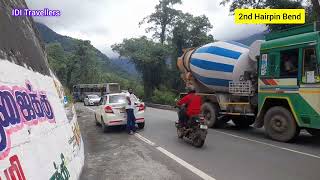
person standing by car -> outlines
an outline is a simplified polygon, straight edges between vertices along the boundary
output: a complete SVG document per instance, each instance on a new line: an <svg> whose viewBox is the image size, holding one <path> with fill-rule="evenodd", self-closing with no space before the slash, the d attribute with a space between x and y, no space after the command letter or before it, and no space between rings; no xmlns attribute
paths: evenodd
<svg viewBox="0 0 320 180"><path fill-rule="evenodd" d="M201 107L201 97L197 95L196 94L194 89L190 89L187 95L182 98L177 102L177 106L180 107L179 118L179 123L181 126L185 126L186 123L191 117L199 115L201 111L200 109ZM182 107L184 108L181 108Z"/></svg>
<svg viewBox="0 0 320 180"><path fill-rule="evenodd" d="M136 131L135 120L134 110L135 106L135 100L132 87L131 89L130 87L128 90L128 93L126 95L127 104L126 105L127 121L127 130L130 135L131 135Z"/></svg>

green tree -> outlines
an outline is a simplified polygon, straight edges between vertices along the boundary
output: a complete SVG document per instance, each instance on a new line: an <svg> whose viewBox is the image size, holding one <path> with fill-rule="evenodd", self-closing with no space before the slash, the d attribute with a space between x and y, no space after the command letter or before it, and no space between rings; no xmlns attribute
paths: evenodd
<svg viewBox="0 0 320 180"><path fill-rule="evenodd" d="M318 21L320 21L320 1L316 0L311 0L312 5L314 14L315 15L315 19Z"/></svg>
<svg viewBox="0 0 320 180"><path fill-rule="evenodd" d="M152 32L154 32L153 37L155 38L159 38L162 45L164 43L167 37L167 34L169 30L172 26L176 18L180 12L180 11L173 8L174 5L183 3L180 1L182 0L160 0L158 4L155 7L155 12L148 16L143 19L139 24L140 25L147 23L148 24L152 24L146 30L147 33Z"/></svg>
<svg viewBox="0 0 320 180"><path fill-rule="evenodd" d="M48 57L48 61L50 66L53 70L57 76L60 80L63 85L66 85L66 80L64 75L66 71L67 67L65 61L66 63L66 54L63 49L60 43L51 43L46 46L46 49Z"/></svg>
<svg viewBox="0 0 320 180"><path fill-rule="evenodd" d="M209 20L205 15L199 16L194 16L188 13L180 13L175 23L172 33L172 44L178 49L193 47L197 47L211 42L214 40L212 35L208 34L209 32L212 28L213 27Z"/></svg>
<svg viewBox="0 0 320 180"><path fill-rule="evenodd" d="M138 71L142 74L142 78L144 86L145 98L151 97L155 88L159 87L163 80L163 74L166 73L166 65L165 61L168 56L168 50L167 46L150 40L143 36L144 37L137 38L125 39L122 43L118 44L114 44L112 47L113 51L117 52L120 56L129 58L135 65Z"/></svg>
<svg viewBox="0 0 320 180"><path fill-rule="evenodd" d="M221 4L224 5L230 3L230 7L229 9L232 14L234 13L235 9L240 8L264 8L285 9L290 9L307 8L302 5L303 0L232 0L234 1L228 0L222 0ZM294 25L284 24L285 25L269 24L271 25L267 25L269 30L271 31L275 31L285 29L296 26L298 25ZM320 19L320 8L318 0L311 0L314 12L318 12L315 14L317 17L319 21ZM308 18L309 14L307 14L307 18L305 19L311 19L313 18Z"/></svg>

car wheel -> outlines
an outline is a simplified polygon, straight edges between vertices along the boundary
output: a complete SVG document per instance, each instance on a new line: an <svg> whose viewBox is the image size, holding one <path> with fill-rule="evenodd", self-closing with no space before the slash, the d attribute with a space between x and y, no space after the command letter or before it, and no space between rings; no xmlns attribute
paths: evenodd
<svg viewBox="0 0 320 180"><path fill-rule="evenodd" d="M101 125L98 121L96 115L97 114L94 114L95 122L96 126L101 126Z"/></svg>
<svg viewBox="0 0 320 180"><path fill-rule="evenodd" d="M86 103L84 101L84 106L86 106Z"/></svg>
<svg viewBox="0 0 320 180"><path fill-rule="evenodd" d="M141 123L138 123L138 125L139 129L143 129L145 125L145 122Z"/></svg>
<svg viewBox="0 0 320 180"><path fill-rule="evenodd" d="M109 131L109 128L105 123L103 119L103 117L101 117L101 121L102 131L105 133Z"/></svg>
<svg viewBox="0 0 320 180"><path fill-rule="evenodd" d="M294 118L293 117L291 112L285 108L280 106L276 106L271 108L270 108L265 115L264 120L264 124L266 131L267 136L274 140L280 141L283 142L289 142L294 140L299 134L300 133L300 129L297 125Z"/></svg>

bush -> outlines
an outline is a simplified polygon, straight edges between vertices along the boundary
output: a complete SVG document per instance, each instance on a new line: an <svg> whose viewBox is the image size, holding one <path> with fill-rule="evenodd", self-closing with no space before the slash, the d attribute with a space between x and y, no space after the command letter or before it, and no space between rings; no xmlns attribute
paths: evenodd
<svg viewBox="0 0 320 180"><path fill-rule="evenodd" d="M154 92L154 96L151 97L151 101L154 103L168 105L175 105L176 94L175 94L168 90L158 90L157 88Z"/></svg>

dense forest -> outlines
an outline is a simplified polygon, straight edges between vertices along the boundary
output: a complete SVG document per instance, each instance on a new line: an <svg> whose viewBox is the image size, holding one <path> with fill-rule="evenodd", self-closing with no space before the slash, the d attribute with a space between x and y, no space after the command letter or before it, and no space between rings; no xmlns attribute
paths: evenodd
<svg viewBox="0 0 320 180"><path fill-rule="evenodd" d="M197 47L210 42L214 42L214 37L209 33L213 26L206 15L196 16L183 12L174 7L179 4L183 4L182 0L160 0L155 7L154 12L143 19L139 24L140 28L145 28L147 34L152 35L152 39L145 36L139 37L125 38L122 42L114 44L111 49L133 64L138 72L139 76L132 75L115 64L111 62L109 58L92 46L89 41L79 40L59 35L53 32L48 33L48 29L43 28L44 25L38 24L42 37L47 44L46 47L50 65L65 86L70 89L74 84L81 83L119 82L123 88L133 87L138 95L146 101L165 104L173 104L175 98L179 92L184 91L184 85L180 78L176 65L177 57L181 55L184 48ZM251 0L237 0L233 1L227 0L221 0L221 5L230 7L231 16L236 8L284 8L288 9L293 8L306 8L307 22L312 22L320 19L320 8L316 0L309 0L305 3L301 0L263 0L259 1ZM267 25L268 31L248 39L243 39L240 41L248 45L256 39L261 39L265 33L284 29L295 25Z"/></svg>

